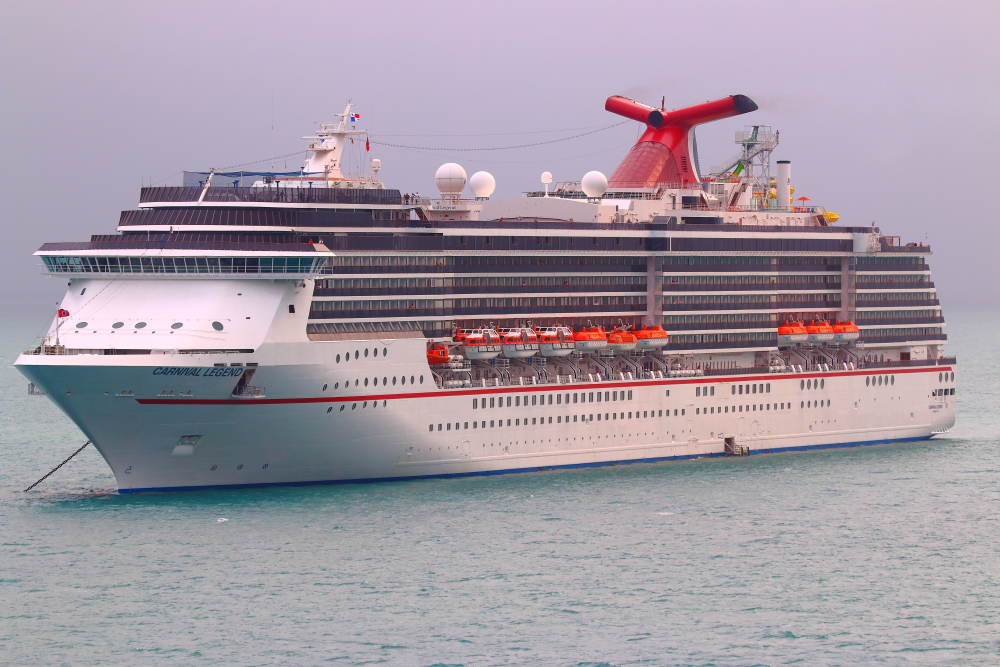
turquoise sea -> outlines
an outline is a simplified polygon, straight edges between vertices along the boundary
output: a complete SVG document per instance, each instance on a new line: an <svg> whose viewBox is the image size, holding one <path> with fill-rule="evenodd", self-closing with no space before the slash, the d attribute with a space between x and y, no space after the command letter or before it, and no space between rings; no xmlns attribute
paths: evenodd
<svg viewBox="0 0 1000 667"><path fill-rule="evenodd" d="M109 470L91 447L29 494L23 490L85 441L76 428L46 398L30 396L11 363L45 323L36 318L6 318L2 331L0 470L0 660L9 665L787 665L1000 665L1000 389L1000 317L949 312L950 352L958 355L958 423L951 433L921 443L494 477L360 485L118 496Z"/></svg>

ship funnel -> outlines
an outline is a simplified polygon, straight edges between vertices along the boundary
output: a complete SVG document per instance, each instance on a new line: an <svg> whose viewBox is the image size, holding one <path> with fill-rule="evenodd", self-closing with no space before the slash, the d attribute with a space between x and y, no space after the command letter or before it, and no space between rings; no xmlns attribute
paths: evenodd
<svg viewBox="0 0 1000 667"><path fill-rule="evenodd" d="M750 99L741 94L689 107L667 111L659 110L620 96L608 97L605 110L647 124L647 129L609 179L609 188L646 188L668 183L700 183L690 145L693 141L693 131L697 125L754 111L759 107Z"/></svg>
<svg viewBox="0 0 1000 667"><path fill-rule="evenodd" d="M791 185L790 180L791 168L790 161L784 160L778 160L777 165L776 180L777 206L781 208L788 208L791 204Z"/></svg>

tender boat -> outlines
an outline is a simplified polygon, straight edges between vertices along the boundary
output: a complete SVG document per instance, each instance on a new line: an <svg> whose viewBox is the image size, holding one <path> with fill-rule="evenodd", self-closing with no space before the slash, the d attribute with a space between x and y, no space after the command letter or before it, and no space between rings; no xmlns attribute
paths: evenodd
<svg viewBox="0 0 1000 667"><path fill-rule="evenodd" d="M817 322L813 320L806 327L808 334L808 341L811 343L817 343L832 342L835 336L834 331L828 321L821 320Z"/></svg>
<svg viewBox="0 0 1000 667"><path fill-rule="evenodd" d="M574 344L577 351L586 352L607 348L608 344L608 337L605 331L599 327L585 327L573 334Z"/></svg>
<svg viewBox="0 0 1000 667"><path fill-rule="evenodd" d="M636 349L638 342L637 336L625 329L616 327L608 336L608 343L607 348L618 352L632 351Z"/></svg>
<svg viewBox="0 0 1000 667"><path fill-rule="evenodd" d="M576 350L573 333L570 328L562 326L553 326L549 327L535 327L534 330L538 340L541 355L545 357L564 357L569 355Z"/></svg>
<svg viewBox="0 0 1000 667"><path fill-rule="evenodd" d="M433 365L446 363L451 359L447 347L442 345L443 346L435 346L430 348L427 352L427 356L428 364Z"/></svg>
<svg viewBox="0 0 1000 667"><path fill-rule="evenodd" d="M809 334L802 322L791 322L787 320L778 328L778 344L782 346L791 345L807 342L809 338Z"/></svg>
<svg viewBox="0 0 1000 667"><path fill-rule="evenodd" d="M496 330L490 328L472 329L464 329L458 328L453 340L461 343L461 351L465 358L471 360L486 360L498 357L501 352L501 336Z"/></svg>
<svg viewBox="0 0 1000 667"><path fill-rule="evenodd" d="M668 333L660 326L645 326L641 329L633 333L637 339L637 348L641 350L652 350L664 347L669 342Z"/></svg>
<svg viewBox="0 0 1000 667"><path fill-rule="evenodd" d="M498 329L501 339L501 344L503 355L507 358L525 358L533 356L539 352L539 344L538 339L534 332L530 328L522 327L516 327L514 328L504 328Z"/></svg>
<svg viewBox="0 0 1000 667"><path fill-rule="evenodd" d="M848 320L843 322L838 321L832 326L834 333L834 342L845 342L854 341L858 339L860 335L859 327L852 321Z"/></svg>

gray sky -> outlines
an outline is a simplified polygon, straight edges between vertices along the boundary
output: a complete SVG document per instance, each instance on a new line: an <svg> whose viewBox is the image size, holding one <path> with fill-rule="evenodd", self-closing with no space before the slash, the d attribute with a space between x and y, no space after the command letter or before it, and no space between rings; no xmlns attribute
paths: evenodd
<svg viewBox="0 0 1000 667"><path fill-rule="evenodd" d="M732 132L749 123L771 124L782 133L775 159L792 159L795 191L840 214L842 224L876 224L905 242L929 239L935 250L931 265L945 308L1000 307L996 183L1000 150L1000 2L537 3L255 2L83 3L7 0L0 34L2 54L3 249L0 290L7 313L46 313L66 285L38 274L32 253L42 242L87 240L93 233L113 233L120 210L136 207L139 186L180 172L227 166L300 150L315 121L331 119L352 98L374 140L415 145L457 147L505 146L561 137L620 120L602 109L606 96L619 93L656 106L664 95L668 109L742 92L758 102L759 112L701 127L698 134L702 171L736 153ZM436 166L450 160L495 174L500 197L538 188L538 174L549 169L557 180L576 180L592 168L610 174L636 138L637 122L586 137L522 151L429 154L373 145L387 186L431 195ZM299 158L275 163L276 169L299 168Z"/></svg>

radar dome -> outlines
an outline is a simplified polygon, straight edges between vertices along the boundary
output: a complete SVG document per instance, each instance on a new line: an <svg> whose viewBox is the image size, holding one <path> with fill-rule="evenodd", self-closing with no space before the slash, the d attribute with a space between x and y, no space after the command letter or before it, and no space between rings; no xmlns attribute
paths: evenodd
<svg viewBox="0 0 1000 667"><path fill-rule="evenodd" d="M541 174L541 183L547 185L552 183L553 179L551 172L546 171Z"/></svg>
<svg viewBox="0 0 1000 667"><path fill-rule="evenodd" d="M495 178L489 173L484 171L480 171L473 174L469 180L469 187L474 197L481 198L487 198L495 191L496 183Z"/></svg>
<svg viewBox="0 0 1000 667"><path fill-rule="evenodd" d="M443 194L460 194L463 190L467 181L467 175L465 171L459 164L453 163L447 163L440 166L436 172L435 177L435 181L439 191Z"/></svg>
<svg viewBox="0 0 1000 667"><path fill-rule="evenodd" d="M592 198L600 197L607 191L608 185L607 177L602 173L598 171L590 171L584 175L581 181L581 187L587 197Z"/></svg>

